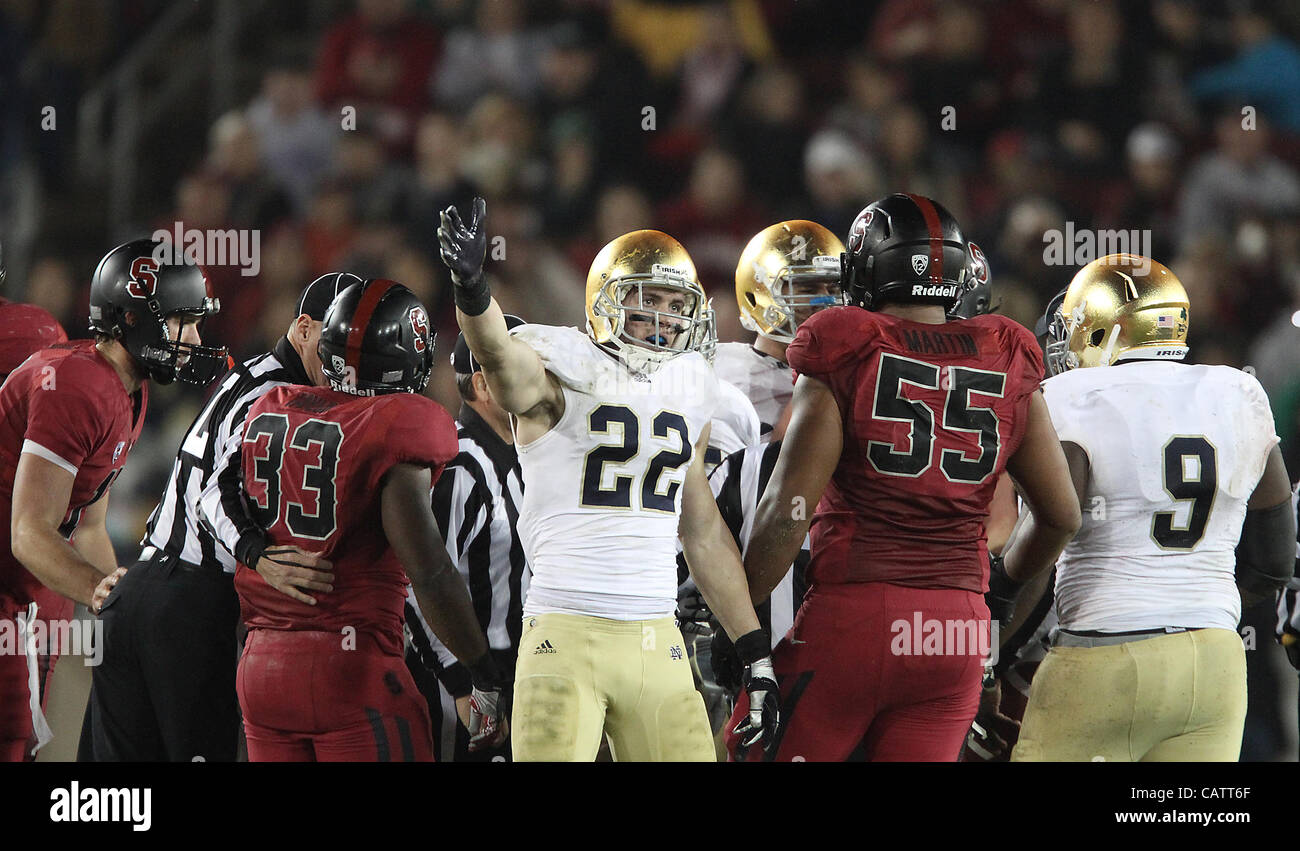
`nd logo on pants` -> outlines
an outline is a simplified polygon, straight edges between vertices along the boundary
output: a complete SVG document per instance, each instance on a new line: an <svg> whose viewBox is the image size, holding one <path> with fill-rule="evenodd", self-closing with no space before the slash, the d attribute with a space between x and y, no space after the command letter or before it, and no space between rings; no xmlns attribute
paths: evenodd
<svg viewBox="0 0 1300 851"><path fill-rule="evenodd" d="M694 684L682 637L672 617L646 621L622 621L585 616L551 613L526 617L520 642L512 717L513 758L517 761L594 761L603 735L608 737L613 757L619 761L716 761L707 712Z"/></svg>

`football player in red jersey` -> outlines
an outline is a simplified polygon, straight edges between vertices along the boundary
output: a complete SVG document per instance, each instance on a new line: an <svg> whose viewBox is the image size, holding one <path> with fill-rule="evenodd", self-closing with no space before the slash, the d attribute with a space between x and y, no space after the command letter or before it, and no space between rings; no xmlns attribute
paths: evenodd
<svg viewBox="0 0 1300 851"><path fill-rule="evenodd" d="M847 306L820 311L802 324L787 356L798 377L789 432L760 507L745 561L754 600L763 600L794 558L810 524L805 507L817 506L811 521L810 588L791 631L773 655L785 714L774 757L779 760L841 761L858 749L868 760L955 761L977 707L990 618L983 594L991 578L984 526L1000 473L1008 470L1033 514L1005 556L1005 581L1021 581L1049 566L1079 526L1080 516L1067 465L1041 395L1042 356L1030 331L997 314L947 322L945 316L971 284L970 271L981 266L950 213L928 198L896 193L865 208L853 223L842 265ZM749 707L742 694L731 723L743 723ZM746 757L733 732L728 743L734 758Z"/></svg>
<svg viewBox="0 0 1300 851"><path fill-rule="evenodd" d="M9 377L0 391L0 512L10 522L0 523L0 618L31 625L37 616L41 587L97 610L120 574L105 524L109 490L139 435L146 409L148 379L167 384L177 378L204 385L227 363L225 350L200 345L199 322L219 309L203 270L196 265L167 263L160 243L142 239L112 249L99 263L91 283L90 312L96 339L56 344L26 359ZM50 735L31 685L37 682L35 653L0 655L0 761L22 760L30 735L45 743Z"/></svg>
<svg viewBox="0 0 1300 851"><path fill-rule="evenodd" d="M16 302L0 297L0 384L30 355L52 344L67 341L67 335L60 323L47 311L35 305ZM75 602L43 586L35 589L35 601L43 618L49 621L69 621L73 615ZM43 709L47 698L49 681L58 658L57 648L48 646L38 649L39 685ZM26 749L23 757L29 760L34 759L34 751ZM5 280L4 269L0 266L0 285Z"/></svg>
<svg viewBox="0 0 1300 851"><path fill-rule="evenodd" d="M471 746L499 744L505 733L499 714L498 674L464 584L441 540L428 496L432 482L460 449L451 415L422 395L431 372L434 342L425 308L404 285L379 278L350 286L336 297L326 316L318 350L328 387L280 386L259 399L249 411L243 439L244 482L253 513L272 541L318 551L334 564L334 585L311 605L280 593L244 564L237 568L235 584L249 633L236 678L250 761L430 761L433 751L429 712L404 663L402 630L408 573L423 615L440 639L472 671Z"/></svg>

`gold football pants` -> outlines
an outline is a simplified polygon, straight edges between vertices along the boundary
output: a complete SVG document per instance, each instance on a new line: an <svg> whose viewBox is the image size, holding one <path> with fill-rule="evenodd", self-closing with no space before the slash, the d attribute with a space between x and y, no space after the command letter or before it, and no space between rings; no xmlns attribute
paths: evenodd
<svg viewBox="0 0 1300 851"><path fill-rule="evenodd" d="M526 617L520 642L511 723L512 754L515 761L592 761L596 756L603 734L607 737L615 761L715 761L716 757L707 712L694 684L683 638L672 618L644 621L626 621L552 613Z"/></svg>
<svg viewBox="0 0 1300 851"><path fill-rule="evenodd" d="M1207 628L1097 647L1053 646L1034 676L1019 740L1012 755L1012 761L1236 761L1239 756L1247 704L1246 667L1242 638L1232 630Z"/></svg>

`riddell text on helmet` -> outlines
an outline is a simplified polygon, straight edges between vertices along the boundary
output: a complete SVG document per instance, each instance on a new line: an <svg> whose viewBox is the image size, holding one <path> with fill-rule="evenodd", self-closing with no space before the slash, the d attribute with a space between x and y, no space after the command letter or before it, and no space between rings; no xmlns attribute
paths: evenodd
<svg viewBox="0 0 1300 851"><path fill-rule="evenodd" d="M928 285L914 284L911 291L911 295L916 296L933 296L956 297L958 290L958 285Z"/></svg>

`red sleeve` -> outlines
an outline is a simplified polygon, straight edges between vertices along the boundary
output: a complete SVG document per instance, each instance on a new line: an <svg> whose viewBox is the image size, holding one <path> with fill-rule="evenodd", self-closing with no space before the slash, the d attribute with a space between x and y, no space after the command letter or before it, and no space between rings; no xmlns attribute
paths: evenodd
<svg viewBox="0 0 1300 851"><path fill-rule="evenodd" d="M388 426L384 439L385 460L381 474L394 464L405 463L432 468L436 479L442 468L459 453L458 438L454 422L449 414L438 404L422 396L406 393L382 397L386 407L385 416Z"/></svg>
<svg viewBox="0 0 1300 851"><path fill-rule="evenodd" d="M24 441L29 441L43 449L36 453L63 467L78 469L93 453L103 439L103 417L108 403L99 384L102 376L88 373L84 364L62 362L58 364L47 364L32 378L33 386Z"/></svg>
<svg viewBox="0 0 1300 851"><path fill-rule="evenodd" d="M1017 352L1012 368L1018 379L1018 386L1024 388L1023 392L1029 394L1040 387L1044 374L1044 363L1043 354L1036 338L1027 328L1011 320L1006 320L1008 349Z"/></svg>
<svg viewBox="0 0 1300 851"><path fill-rule="evenodd" d="M787 361L797 374L822 378L842 368L874 336L875 324L872 314L857 307L839 307L818 311L800 325L795 339L787 348Z"/></svg>
<svg viewBox="0 0 1300 851"><path fill-rule="evenodd" d="M1023 439L1028 423L1027 411L1031 395L1040 388L1044 372L1043 355L1036 339L1027 328L1006 317L997 317L1003 324L1000 337L1007 350L1013 353L1007 367L1008 377L1011 384L1007 389L1006 396L1015 405L1014 426L1006 441L1006 453L1008 458L1017 451Z"/></svg>

